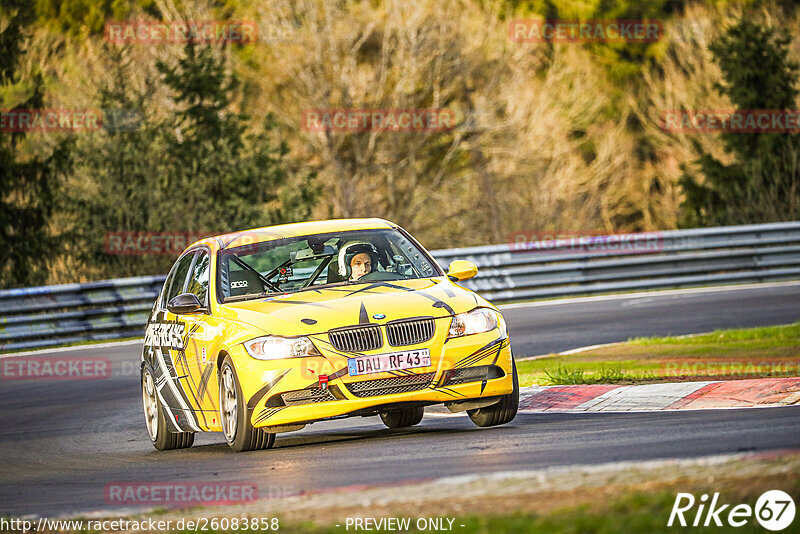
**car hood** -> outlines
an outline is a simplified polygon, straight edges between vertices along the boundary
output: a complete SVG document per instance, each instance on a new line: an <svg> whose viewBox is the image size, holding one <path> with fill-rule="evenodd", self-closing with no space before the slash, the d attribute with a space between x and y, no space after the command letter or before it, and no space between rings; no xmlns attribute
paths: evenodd
<svg viewBox="0 0 800 534"><path fill-rule="evenodd" d="M474 293L451 283L445 277L386 282L382 281L312 290L271 297L224 304L224 313L233 319L247 323L273 335L287 336L310 335L325 332L333 328L355 325L372 322L381 324L398 319L421 316L444 317L467 311L488 303Z"/></svg>

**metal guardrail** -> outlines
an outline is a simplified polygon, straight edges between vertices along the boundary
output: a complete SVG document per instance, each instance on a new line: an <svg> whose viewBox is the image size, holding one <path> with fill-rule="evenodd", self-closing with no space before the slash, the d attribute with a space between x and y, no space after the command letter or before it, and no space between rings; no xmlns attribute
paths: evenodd
<svg viewBox="0 0 800 534"><path fill-rule="evenodd" d="M766 224L720 227L624 235L587 237L574 253L574 242L522 243L433 251L434 257L444 266L454 259L467 259L479 266L478 276L463 283L494 303L647 289L674 288L727 283L747 283L779 280L800 279L800 222Z"/></svg>
<svg viewBox="0 0 800 534"><path fill-rule="evenodd" d="M454 259L468 259L479 267L478 276L462 283L495 303L649 289L800 279L800 222L791 222L632 234L624 234L432 251L433 255L444 269ZM89 283L0 290L0 350L16 350L140 335L165 276L145 276Z"/></svg>
<svg viewBox="0 0 800 534"><path fill-rule="evenodd" d="M69 284L4 290L0 290L0 350L13 350L45 347L77 342L110 339L142 335L147 318L166 276L144 276L80 284Z"/></svg>

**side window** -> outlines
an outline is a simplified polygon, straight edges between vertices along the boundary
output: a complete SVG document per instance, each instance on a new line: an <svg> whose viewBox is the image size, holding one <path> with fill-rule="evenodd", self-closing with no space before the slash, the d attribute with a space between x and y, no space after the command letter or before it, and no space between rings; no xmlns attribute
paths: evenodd
<svg viewBox="0 0 800 534"><path fill-rule="evenodd" d="M166 308L167 300L167 294L169 293L172 282L175 276L175 268L172 268L164 284L162 292L160 296L160 304L158 300L156 305L160 308Z"/></svg>
<svg viewBox="0 0 800 534"><path fill-rule="evenodd" d="M193 252L180 259L174 272L173 278L164 300L165 307L171 299L177 295L182 293L184 284L190 267L195 255Z"/></svg>
<svg viewBox="0 0 800 534"><path fill-rule="evenodd" d="M188 283L187 292L195 294L201 303L205 303L206 295L208 290L209 278L210 274L209 270L210 262L208 253L204 251L199 251L196 261L192 267Z"/></svg>

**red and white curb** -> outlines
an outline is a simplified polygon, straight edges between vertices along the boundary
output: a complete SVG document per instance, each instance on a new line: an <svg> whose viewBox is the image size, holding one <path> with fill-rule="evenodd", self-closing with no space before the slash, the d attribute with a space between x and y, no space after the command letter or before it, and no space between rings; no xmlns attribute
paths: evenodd
<svg viewBox="0 0 800 534"><path fill-rule="evenodd" d="M521 388L519 411L523 413L557 412L646 411L754 407L800 405L800 378L771 378L747 380L665 383L638 385L589 385L535 386Z"/></svg>

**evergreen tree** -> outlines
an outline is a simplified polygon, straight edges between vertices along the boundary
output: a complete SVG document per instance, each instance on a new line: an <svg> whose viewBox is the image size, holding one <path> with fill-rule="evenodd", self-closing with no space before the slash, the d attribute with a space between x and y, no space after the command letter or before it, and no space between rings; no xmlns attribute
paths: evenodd
<svg viewBox="0 0 800 534"><path fill-rule="evenodd" d="M10 287L43 284L47 279L47 267L54 259L59 241L50 228L50 217L53 211L60 173L66 171L69 161L69 141L62 142L46 155L35 153L26 141L29 133L22 131L13 131L8 116L0 133L0 287ZM38 72L27 78L18 70L21 59L25 53L25 28L33 18L33 10L29 2L13 0L1 0L0 11L10 15L9 23L0 34L0 110L6 111L42 109L44 101L43 80ZM28 95L21 101L14 98L19 92Z"/></svg>
<svg viewBox="0 0 800 534"><path fill-rule="evenodd" d="M70 229L65 243L71 255L90 277L114 277L164 273L175 259L166 255L120 255L115 253L116 245L108 239L109 233L133 234L139 232L172 230L161 219L169 201L161 195L158 161L164 157L163 127L152 118L148 102L155 89L150 83L140 90L131 82L132 70L127 49L105 48L103 60L111 75L109 82L98 90L99 107L104 110L103 129L81 137L77 149L79 154L72 181L61 209L69 215Z"/></svg>
<svg viewBox="0 0 800 534"><path fill-rule="evenodd" d="M93 278L165 273L174 261L174 255L122 255L109 252L108 233L167 232L171 233L212 234L307 219L319 193L312 176L291 174L286 165L287 145L272 142L273 117L265 117L261 133L249 132L247 114L231 112L231 99L238 86L236 78L225 70L225 63L211 48L189 45L175 65L156 64L163 78L152 82L168 87L174 105L159 117L151 96L157 92L155 85L135 91L126 49L108 49L106 59L111 76L110 82L99 90L98 99L108 125L103 131L81 137L79 164L64 209L71 214L71 254ZM117 124L113 117L139 119Z"/></svg>
<svg viewBox="0 0 800 534"><path fill-rule="evenodd" d="M705 226L754 223L797 219L800 215L800 137L793 133L728 133L721 134L725 149L734 156L734 162L726 165L710 154L702 154L697 162L705 179L702 184L684 167L680 183L685 194L683 226ZM743 18L709 47L721 68L725 84L717 84L717 89L728 95L737 110L794 110L797 106L797 86L798 64L788 58L790 37L786 31L763 26L747 18Z"/></svg>
<svg viewBox="0 0 800 534"><path fill-rule="evenodd" d="M167 193L172 199L173 226L195 231L229 231L302 219L309 215L317 192L310 177L296 177L292 181L286 166L287 145L283 142L273 143L274 118L269 114L263 121L261 133L247 133L248 114L231 111L231 96L238 87L237 77L227 72L224 60L209 46L199 47L190 43L184 47L184 56L172 67L161 62L156 66L162 74L164 83L171 89L177 109L167 133L164 174Z"/></svg>

